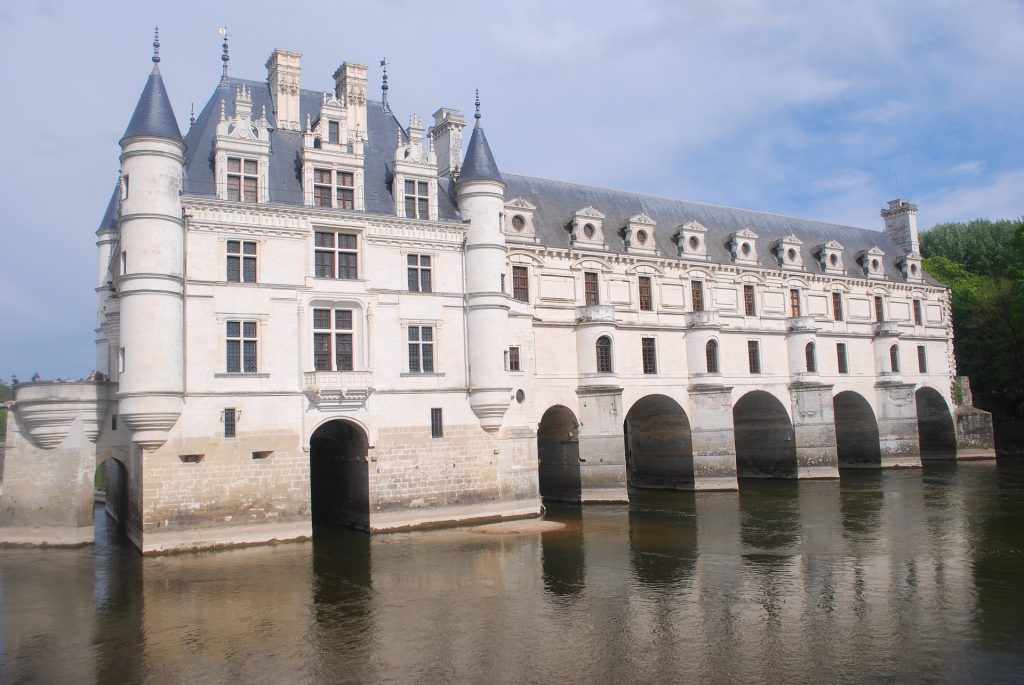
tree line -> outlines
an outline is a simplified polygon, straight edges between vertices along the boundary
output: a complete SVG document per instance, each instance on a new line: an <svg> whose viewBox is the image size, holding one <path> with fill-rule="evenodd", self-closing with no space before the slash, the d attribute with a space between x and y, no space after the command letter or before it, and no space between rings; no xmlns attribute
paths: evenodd
<svg viewBox="0 0 1024 685"><path fill-rule="evenodd" d="M1024 217L1016 220L991 221L986 219L938 224L919 237L925 272L950 288L958 375L970 377L976 407L992 412L996 423L1024 419Z"/></svg>

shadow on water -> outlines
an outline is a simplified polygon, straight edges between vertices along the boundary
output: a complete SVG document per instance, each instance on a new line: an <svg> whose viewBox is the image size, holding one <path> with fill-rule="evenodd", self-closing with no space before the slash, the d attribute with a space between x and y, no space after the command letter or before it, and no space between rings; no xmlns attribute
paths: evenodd
<svg viewBox="0 0 1024 685"><path fill-rule="evenodd" d="M876 540L879 533L878 527L884 502L883 485L884 473L880 470L843 470L840 483L840 513L843 536L851 541L868 542Z"/></svg>
<svg viewBox="0 0 1024 685"><path fill-rule="evenodd" d="M583 522L582 509L578 506L554 503L547 503L545 519L562 523L568 527L563 530L549 532L541 534L542 576L545 593L559 597L572 597L577 595L585 588L586 580Z"/></svg>
<svg viewBox="0 0 1024 685"><path fill-rule="evenodd" d="M638 491L630 494L629 526L630 561L634 577L637 583L644 586L674 588L691 582L698 555L698 534L697 530L695 492L680 492Z"/></svg>
<svg viewBox="0 0 1024 685"><path fill-rule="evenodd" d="M745 553L744 558L750 557L756 563L769 566L787 562L787 555L795 552L801 541L798 491L801 484L794 480L764 480L748 479L741 482L738 497L740 512L740 540L745 549L753 548L756 552Z"/></svg>
<svg viewBox="0 0 1024 685"><path fill-rule="evenodd" d="M367 615L372 593L371 538L368 534L343 527L331 526L316 526L313 541L313 596L316 622L331 624Z"/></svg>

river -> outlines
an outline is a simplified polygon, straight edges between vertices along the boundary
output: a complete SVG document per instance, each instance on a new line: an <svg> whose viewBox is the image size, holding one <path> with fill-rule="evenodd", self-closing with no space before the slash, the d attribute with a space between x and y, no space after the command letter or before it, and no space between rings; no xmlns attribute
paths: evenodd
<svg viewBox="0 0 1024 685"><path fill-rule="evenodd" d="M370 536L338 529L318 530L313 542L143 558L113 529L98 508L97 545L78 549L0 549L0 681L7 683L302 683L310 682L481 683L775 682L804 683L1021 682L1024 669L1024 460L932 465L912 470L844 472L840 481L742 481L739 493L647 492L636 494L629 505L550 506L546 518L567 524L564 530L508 536L482 535L463 528Z"/></svg>

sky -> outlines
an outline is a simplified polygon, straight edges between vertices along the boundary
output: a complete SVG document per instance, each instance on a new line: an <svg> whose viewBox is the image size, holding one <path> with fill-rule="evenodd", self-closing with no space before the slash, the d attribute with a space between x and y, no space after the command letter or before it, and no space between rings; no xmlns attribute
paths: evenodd
<svg viewBox="0 0 1024 685"><path fill-rule="evenodd" d="M160 26L161 71L183 133L193 104L197 113L211 96L221 74L219 26L229 27L231 76L264 80L266 59L276 47L302 52L302 87L330 91L333 71L345 59L369 65L370 91L379 99L380 59L387 58L392 109L404 124L413 113L427 121L441 105L472 115L474 89L479 87L487 136L502 171L790 215L881 230L880 208L897 196L918 204L921 229L946 221L1024 216L1024 4L1019 0L794 1L790 0L517 0L508 2L432 3L401 0L280 2L5 0L0 6L0 58L4 63L0 129L5 133L0 169L0 376L84 377L96 365L94 348L96 264L95 233L118 174L119 142L149 73L153 27Z"/></svg>

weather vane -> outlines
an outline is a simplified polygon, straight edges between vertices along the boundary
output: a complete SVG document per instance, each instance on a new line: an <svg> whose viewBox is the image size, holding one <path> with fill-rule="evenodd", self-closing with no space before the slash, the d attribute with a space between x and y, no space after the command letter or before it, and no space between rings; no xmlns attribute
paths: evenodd
<svg viewBox="0 0 1024 685"><path fill-rule="evenodd" d="M382 81L382 102L384 112L389 112L390 110L387 97L389 88L388 84L387 67L387 60L385 58L380 60L380 66L383 72Z"/></svg>
<svg viewBox="0 0 1024 685"><path fill-rule="evenodd" d="M218 32L223 38L223 53L221 58L223 65L222 81L226 82L228 77L228 64L229 60L228 33L226 26L221 26Z"/></svg>

